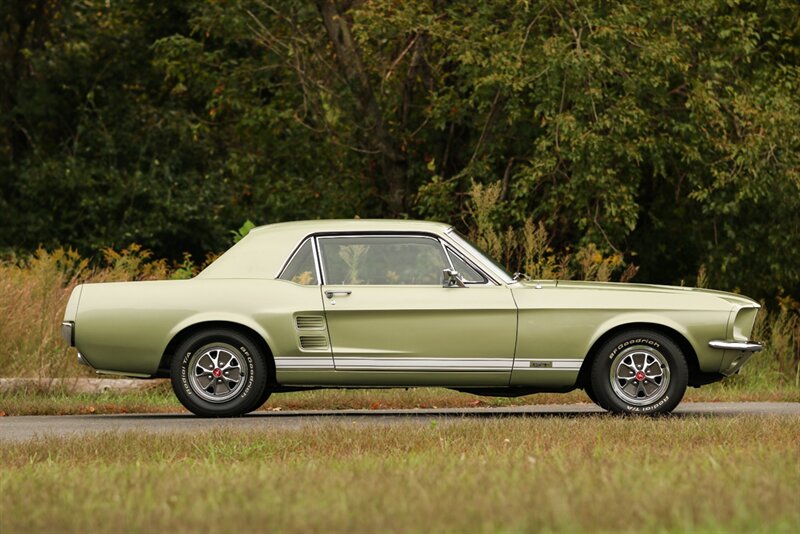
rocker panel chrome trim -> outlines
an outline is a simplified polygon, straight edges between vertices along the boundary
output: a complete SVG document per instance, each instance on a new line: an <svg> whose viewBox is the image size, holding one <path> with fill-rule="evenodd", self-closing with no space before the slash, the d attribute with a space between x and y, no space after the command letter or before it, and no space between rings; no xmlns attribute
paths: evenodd
<svg viewBox="0 0 800 534"><path fill-rule="evenodd" d="M511 371L513 363L513 358L426 358L380 357L376 358L362 357L343 357L335 357L336 370L395 370L406 371L413 370L432 371L436 370L445 371Z"/></svg>
<svg viewBox="0 0 800 534"><path fill-rule="evenodd" d="M333 363L331 356L325 357L276 357L274 358L276 369L284 370L287 369L325 369L334 370Z"/></svg>
<svg viewBox="0 0 800 534"><path fill-rule="evenodd" d="M275 357L276 368L280 370L299 369L323 369L334 370L334 363L336 370L349 371L357 370L378 371L451 371L455 372L470 371L515 371L519 370L532 371L580 371L583 359L527 359L515 360L511 358L429 358L399 357L361 357L344 356L335 358L335 363L329 357ZM541 363L548 366L532 366L532 362Z"/></svg>

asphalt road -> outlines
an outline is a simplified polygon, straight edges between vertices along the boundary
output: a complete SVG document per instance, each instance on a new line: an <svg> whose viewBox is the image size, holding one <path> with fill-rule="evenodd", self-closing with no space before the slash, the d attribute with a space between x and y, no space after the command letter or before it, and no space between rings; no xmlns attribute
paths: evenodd
<svg viewBox="0 0 800 534"><path fill-rule="evenodd" d="M569 405L541 405L495 408L386 410L287 411L277 412L257 412L244 417L229 419L204 419L184 413L166 414L84 415L68 416L25 416L0 418L0 442L23 441L39 437L59 437L113 431L162 432L203 432L220 428L243 429L294 429L310 424L330 424L391 425L403 421L428 423L432 420L448 420L455 423L458 419L517 417L582 417L603 414L602 410L591 404L573 404ZM800 415L800 403L683 403L673 413L680 417L716 417L748 414L761 416L778 415Z"/></svg>

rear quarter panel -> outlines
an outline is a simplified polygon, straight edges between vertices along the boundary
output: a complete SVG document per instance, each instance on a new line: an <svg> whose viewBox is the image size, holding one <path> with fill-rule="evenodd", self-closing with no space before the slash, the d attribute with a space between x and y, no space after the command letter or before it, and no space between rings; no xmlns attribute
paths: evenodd
<svg viewBox="0 0 800 534"><path fill-rule="evenodd" d="M250 279L193 279L180 281L159 281L88 284L83 287L77 312L75 331L76 346L93 367L100 370L151 375L155 373L165 349L172 338L187 327L209 321L226 321L246 326L262 336L273 351L282 355L291 355L299 353L293 325L293 313L302 311L322 313L321 294L318 286L303 286L280 280Z"/></svg>

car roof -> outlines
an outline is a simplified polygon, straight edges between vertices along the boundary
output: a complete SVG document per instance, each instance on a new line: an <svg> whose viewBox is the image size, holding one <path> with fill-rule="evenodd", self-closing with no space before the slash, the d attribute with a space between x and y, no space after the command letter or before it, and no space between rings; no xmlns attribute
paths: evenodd
<svg viewBox="0 0 800 534"><path fill-rule="evenodd" d="M321 220L307 220L277 223L255 227L250 232L260 233L278 231L295 230L308 233L341 232L356 231L403 231L442 232L452 225L438 222L397 219L323 219Z"/></svg>
<svg viewBox="0 0 800 534"><path fill-rule="evenodd" d="M251 229L246 236L200 273L198 278L274 278L297 247L306 237L312 234L359 232L421 232L441 235L452 225L434 222L407 220L375 219L343 219L341 220L311 220L279 223L261 226Z"/></svg>

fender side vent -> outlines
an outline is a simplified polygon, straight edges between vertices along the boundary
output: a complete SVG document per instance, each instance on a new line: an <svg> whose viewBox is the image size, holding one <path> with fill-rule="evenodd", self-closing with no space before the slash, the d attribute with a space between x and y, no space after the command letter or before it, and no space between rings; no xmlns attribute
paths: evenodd
<svg viewBox="0 0 800 534"><path fill-rule="evenodd" d="M319 330L324 329L325 325L324 319L322 316L298 315L295 319L297 329L302 330Z"/></svg>
<svg viewBox="0 0 800 534"><path fill-rule="evenodd" d="M302 335L299 337L301 349L308 350L313 350L328 349L328 342L326 336L312 335Z"/></svg>

